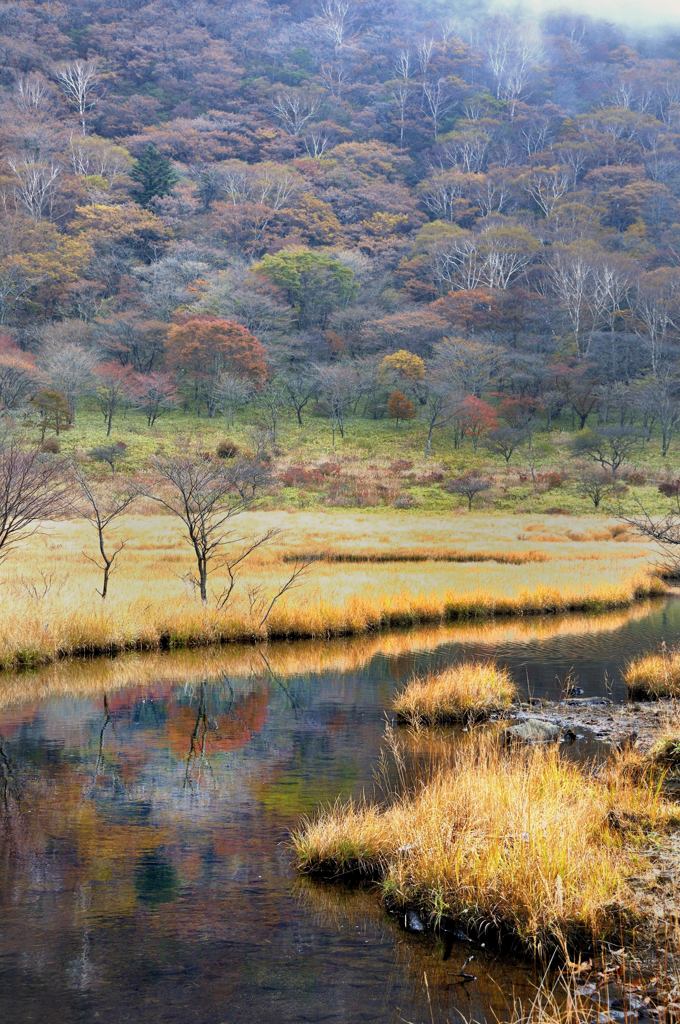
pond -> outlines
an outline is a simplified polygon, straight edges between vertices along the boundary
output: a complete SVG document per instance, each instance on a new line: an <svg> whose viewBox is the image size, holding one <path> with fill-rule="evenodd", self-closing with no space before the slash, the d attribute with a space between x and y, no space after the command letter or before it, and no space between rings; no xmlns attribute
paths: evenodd
<svg viewBox="0 0 680 1024"><path fill-rule="evenodd" d="M509 666L519 685L532 694L558 698L568 671L588 695L606 692L623 700L620 670L630 657L676 639L680 625L680 601L671 599L601 616L464 625L334 642L121 658L114 661L63 664L43 672L0 679L0 1019L20 1022L125 1022L205 1024L224 1022L436 1022L454 1019L457 1011L484 1021L533 984L531 970L480 950L407 933L383 912L374 894L314 883L295 876L287 841L290 828L324 801L372 792L390 696L413 672L446 665L465 656L493 656ZM472 954L475 981L462 982L458 972Z"/></svg>

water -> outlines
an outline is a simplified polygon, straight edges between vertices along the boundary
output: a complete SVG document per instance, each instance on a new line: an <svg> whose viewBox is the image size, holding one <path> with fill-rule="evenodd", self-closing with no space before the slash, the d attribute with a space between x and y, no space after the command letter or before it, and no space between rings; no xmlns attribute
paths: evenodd
<svg viewBox="0 0 680 1024"><path fill-rule="evenodd" d="M629 657L678 637L680 602L671 600L607 616L417 631L361 640L271 647L264 656L254 649L143 657L58 666L43 673L0 680L0 1019L44 1024L94 1021L201 1024L225 1022L416 1022L453 1020L459 1010L482 1021L532 985L529 969L475 950L474 982L463 984L457 975L471 948L406 933L382 911L374 894L314 883L295 877L287 844L288 830L321 802L373 790L375 769L391 693L415 670L444 665L466 655L497 656L533 694L557 697L568 670L588 693L602 693L606 674L614 698L623 696L619 670Z"/></svg>

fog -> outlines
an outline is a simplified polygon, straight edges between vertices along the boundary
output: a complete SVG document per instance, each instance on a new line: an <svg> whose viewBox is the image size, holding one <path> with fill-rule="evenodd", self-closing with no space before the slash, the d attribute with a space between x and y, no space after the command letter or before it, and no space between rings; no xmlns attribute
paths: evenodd
<svg viewBox="0 0 680 1024"><path fill-rule="evenodd" d="M602 0L526 0L519 4L514 0L496 0L497 9L512 10L523 9L537 15L553 11L567 10L632 26L636 28L659 28L665 25L680 26L680 0Z"/></svg>

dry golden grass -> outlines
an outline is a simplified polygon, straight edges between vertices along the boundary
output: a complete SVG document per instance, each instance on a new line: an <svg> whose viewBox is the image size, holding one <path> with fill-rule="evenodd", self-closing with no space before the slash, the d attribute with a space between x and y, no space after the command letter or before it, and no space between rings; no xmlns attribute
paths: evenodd
<svg viewBox="0 0 680 1024"><path fill-rule="evenodd" d="M239 678L271 673L279 679L330 672L343 673L359 671L377 656L396 658L415 652L431 651L445 643L470 643L490 645L512 642L547 642L554 638L586 633L595 634L612 631L649 614L654 602L642 602L621 610L592 614L460 622L448 625L421 626L405 631L396 631L327 640L302 640L294 644L283 642L194 649L187 648L171 652L130 652L115 658L101 658L56 662L17 673L6 672L0 680L0 708L56 696L95 697L103 693L132 687L218 680L224 676Z"/></svg>
<svg viewBox="0 0 680 1024"><path fill-rule="evenodd" d="M379 879L385 900L393 906L418 908L433 925L443 918L458 921L468 932L510 941L535 953L582 948L624 934L635 919L636 903L632 879L644 861L642 851L650 830L666 826L674 813L653 788L636 785L621 772L604 781L560 757L555 749L531 749L508 754L494 737L479 735L477 741L454 749L450 765L440 770L414 794L405 794L385 809L360 803L338 804L302 826L292 837L299 869L329 877L356 874Z"/></svg>
<svg viewBox="0 0 680 1024"><path fill-rule="evenodd" d="M675 776L680 772L680 704L674 703L667 711L666 715L660 724L653 743L647 754L647 761L654 767Z"/></svg>
<svg viewBox="0 0 680 1024"><path fill-rule="evenodd" d="M412 517L397 513L333 513L251 512L239 519L239 535L251 537L273 527L281 531L272 544L258 550L246 567L229 608L219 612L213 603L203 609L185 578L192 567L190 553L176 521L156 514L122 518L115 535L126 540L106 603L97 596L98 573L85 556L93 551L93 533L81 521L55 524L17 550L3 568L5 585L0 589L0 669L45 663L67 656L271 639L327 637L374 632L387 627L491 617L623 607L645 595L663 592L663 585L644 573L644 548L601 542L538 544L517 539L523 523L515 517L468 517L455 524L456 551L469 550L471 558L501 549L521 564L496 562L452 564L435 560L450 550L454 524L441 516ZM434 561L313 565L304 586L288 594L275 608L264 626L259 626L261 608L291 572L286 560L300 552L367 552L381 555L428 550ZM225 583L217 575L212 581L213 599ZM534 562L536 551L550 560Z"/></svg>
<svg viewBox="0 0 680 1024"><path fill-rule="evenodd" d="M624 679L630 696L653 699L680 697L680 650L664 650L656 654L646 655L632 661L625 670Z"/></svg>
<svg viewBox="0 0 680 1024"><path fill-rule="evenodd" d="M505 710L510 706L516 694L516 688L507 669L500 667L492 661L478 662L463 662L441 671L412 679L394 699L393 707L400 720L411 725L431 725L478 721Z"/></svg>

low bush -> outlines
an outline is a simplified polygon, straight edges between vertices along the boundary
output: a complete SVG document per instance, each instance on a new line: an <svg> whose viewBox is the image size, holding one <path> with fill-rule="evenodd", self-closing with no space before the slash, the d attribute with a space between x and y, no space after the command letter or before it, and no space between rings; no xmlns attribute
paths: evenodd
<svg viewBox="0 0 680 1024"><path fill-rule="evenodd" d="M219 458L226 459L235 459L240 453L240 447L232 440L227 438L219 442L216 448L216 453Z"/></svg>

